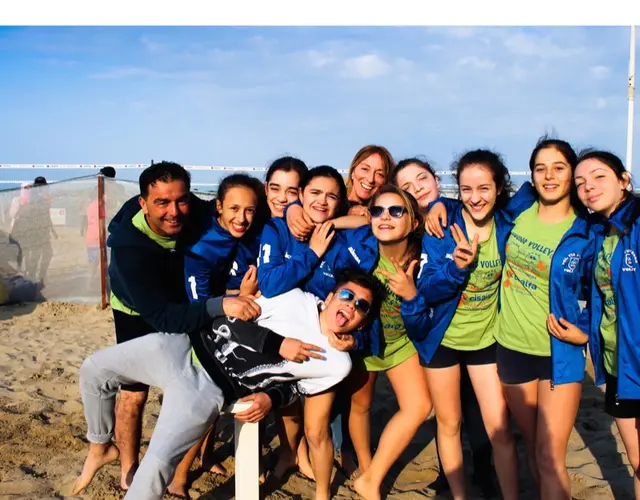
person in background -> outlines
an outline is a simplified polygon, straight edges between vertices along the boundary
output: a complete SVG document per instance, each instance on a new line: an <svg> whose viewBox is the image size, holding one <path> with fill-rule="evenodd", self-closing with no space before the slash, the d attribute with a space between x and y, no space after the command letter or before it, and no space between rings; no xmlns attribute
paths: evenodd
<svg viewBox="0 0 640 500"><path fill-rule="evenodd" d="M25 267L25 275L35 282L44 282L51 261L53 257L53 249L51 243L51 238L57 239L58 235L53 225L50 214L51 205L47 182L44 177L39 176L35 178L33 185L29 189L29 201L19 208L12 231L11 238L19 243Z"/></svg>
<svg viewBox="0 0 640 500"><path fill-rule="evenodd" d="M591 280L589 346L594 367L596 385L606 384L604 405L606 413L614 418L632 468L635 499L640 500L640 381L640 353L637 347L640 339L637 323L640 316L640 276L638 261L640 253L640 199L630 191L631 179L620 158L610 152L598 150L588 150L580 154L574 176L574 180L580 200L592 213L590 217L596 257ZM550 315L549 326L554 335L565 335L565 325L563 321Z"/></svg>
<svg viewBox="0 0 640 500"><path fill-rule="evenodd" d="M86 223L85 234L85 241L87 252L87 256L89 267L89 275L87 285L88 289L93 287L100 265L100 243L101 215L103 220L105 216L105 205L100 206L98 197L95 197L88 206L85 212Z"/></svg>
<svg viewBox="0 0 640 500"><path fill-rule="evenodd" d="M38 302L44 299L40 292L43 288L43 282L34 282L21 276L15 276L10 278L0 279L0 305L6 305L17 304L27 302Z"/></svg>

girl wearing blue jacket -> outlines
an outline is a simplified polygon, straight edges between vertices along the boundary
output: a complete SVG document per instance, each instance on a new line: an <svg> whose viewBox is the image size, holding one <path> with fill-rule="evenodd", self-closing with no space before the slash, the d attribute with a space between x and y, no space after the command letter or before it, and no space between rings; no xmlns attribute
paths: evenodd
<svg viewBox="0 0 640 500"><path fill-rule="evenodd" d="M185 277L188 295L191 301L205 300L210 296L224 295L228 285L230 269L240 241L249 233L256 216L260 194L256 185L256 179L244 174L234 174L224 178L220 184L217 195L215 216L204 222L204 226L199 229L199 238L185 249Z"/></svg>
<svg viewBox="0 0 640 500"><path fill-rule="evenodd" d="M490 441L484 427L478 402L472 386L466 365L460 365L460 377L461 409L463 421L463 427L470 444L473 461L473 483L481 489L484 496L494 496L496 492L494 481L494 473L491 461L492 451ZM429 207L439 196L439 178L431 165L426 160L416 157L400 160L391 175L391 182L398 187L414 196L422 213L426 215ZM439 473L435 480L428 487L439 494L450 489L442 464L436 438L436 447L439 464Z"/></svg>
<svg viewBox="0 0 640 500"><path fill-rule="evenodd" d="M337 170L329 166L319 166L309 170L301 181L299 198L304 212L316 225L309 241L300 241L293 236L284 218L272 218L263 228L258 261L258 286L264 296L271 297L285 293L295 288L300 288L315 295L324 300L335 287L336 282L334 274L337 270L352 267L346 250L340 242L340 238L333 225L334 218L345 211L347 195L344 180ZM300 422L298 406L280 414L283 419L280 430L281 446L278 463L274 472L275 477L282 477L287 469L297 466L304 475L316 480L317 486L316 494L328 495L332 464L312 470L307 451L307 440L302 438L297 446ZM322 395L307 398L304 405L305 434L311 433L316 436L318 432L328 432L329 426L328 418L335 396L335 389ZM311 439L308 443L309 454L313 457L315 450L313 444L315 440ZM309 414L316 415L309 420ZM296 456L292 453L295 446Z"/></svg>
<svg viewBox="0 0 640 500"><path fill-rule="evenodd" d="M500 286L500 303L499 324L494 334L498 345L496 355L498 372L509 408L523 436L529 465L534 480L539 486L542 499L571 499L570 482L566 468L566 452L568 441L578 410L585 367L588 324L588 309L581 310L580 301L587 297L586 287L591 271L593 252L583 208L571 181L578 156L567 142L543 137L532 152L529 163L533 183L524 183L508 205L505 213L514 223L506 245L505 260Z"/></svg>
<svg viewBox="0 0 640 500"><path fill-rule="evenodd" d="M605 151L588 151L579 157L574 177L580 201L593 212L592 234L595 241L595 260L591 288L591 322L589 336L589 345L595 371L596 385L606 384L605 401L605 412L614 417L625 447L629 461L634 470L634 482L635 498L640 500L640 453L639 449L640 435L638 430L640 421L640 353L638 346L640 335L637 324L640 313L640 271L638 261L640 250L640 199L629 191L630 177L622 162L617 156Z"/></svg>
<svg viewBox="0 0 640 500"><path fill-rule="evenodd" d="M529 182L520 188L521 196L531 191L532 197L519 196L513 210L514 226L507 242L505 263L500 290L501 307L499 327L496 331L498 371L510 409L523 436L533 477L539 485L541 498L552 500L571 498L570 480L566 469L566 454L569 437L578 411L585 368L588 318L588 310L581 311L579 300L586 298L585 287L590 271L593 254L583 210L573 191L572 175L578 159L574 151L566 141L543 138L533 150L530 160L534 193Z"/></svg>
<svg viewBox="0 0 640 500"><path fill-rule="evenodd" d="M220 183L217 194L215 216L203 221L184 253L185 281L188 297L191 302L205 301L211 296L224 295L231 277L232 262L241 240L250 230L256 218L256 214L259 204L261 183L256 179L245 174L234 174L224 178ZM203 444L210 434L211 428L204 437L189 450L177 468L168 492L179 495L186 495L187 476L193 462L201 449L204 450ZM219 464L215 464L210 468L211 472L225 474L226 470ZM247 296L255 292L254 287L244 280L242 290L248 283L252 290L243 290Z"/></svg>
<svg viewBox="0 0 640 500"><path fill-rule="evenodd" d="M443 239L426 235L423 241L422 267L419 278L420 295L413 300L432 310L431 329L413 328L413 340L421 357L421 364L426 367L427 379L436 413L438 447L444 471L455 499L465 498L462 446L460 436L461 418L460 365L466 366L480 406L483 421L492 444L496 469L504 499L518 498L518 470L515 442L509 427L509 412L498 375L494 334L498 324L499 292L506 243L512 224L502 211L509 201L509 174L500 157L489 150L473 150L464 154L454 167L461 203L457 203L450 216L451 229Z"/></svg>
<svg viewBox="0 0 640 500"><path fill-rule="evenodd" d="M343 209L346 198L346 188L342 176L331 166L321 166L310 169L300 184L300 200L304 211L316 225L309 241L299 241L293 236L284 219L276 218L269 221L263 229L258 260L258 286L264 296L271 297L284 293L298 287L323 299L335 286L334 270L338 267L345 267L346 263L338 266L339 261L348 262L348 258L333 241L336 236L332 221Z"/></svg>
<svg viewBox="0 0 640 500"><path fill-rule="evenodd" d="M408 335L401 311L403 301L412 299L417 293L414 281L414 274L418 266L421 244L422 220L418 205L413 197L395 186L385 185L376 192L370 203L371 224L348 232L347 252L360 268L372 273L386 285L387 294L380 311L365 334L358 339L358 349L362 355L360 363L356 360L347 384L352 390L349 429L362 474L354 481L354 488L363 497L369 499L380 498L380 486L389 469L408 445L419 427L428 418L432 408L424 373L420 366L416 350ZM373 398L375 382L379 372L385 372L397 397L399 409L383 430L375 455L371 458L370 427L370 409Z"/></svg>
<svg viewBox="0 0 640 500"><path fill-rule="evenodd" d="M259 220L255 221L251 230L240 241L229 273L230 277L227 284L227 293L239 293L243 295L250 293L257 287L257 262L262 232L265 223L272 218L282 218L286 205L298 199L300 182L309 170L302 160L289 156L285 156L277 159L271 164L265 177L264 188L264 203L259 202L257 212ZM263 190L261 183L257 191Z"/></svg>

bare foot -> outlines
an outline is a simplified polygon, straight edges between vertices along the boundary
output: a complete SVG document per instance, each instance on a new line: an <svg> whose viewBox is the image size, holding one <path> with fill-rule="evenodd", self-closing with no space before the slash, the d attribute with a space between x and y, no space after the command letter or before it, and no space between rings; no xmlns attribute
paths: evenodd
<svg viewBox="0 0 640 500"><path fill-rule="evenodd" d="M98 471L101 467L118 459L119 455L119 450L112 442L104 444L99 444L91 443L87 457L84 464L82 472L73 485L72 495L77 495L89 485Z"/></svg>
<svg viewBox="0 0 640 500"><path fill-rule="evenodd" d="M172 482L167 488L167 493L182 498L189 498L189 496L186 484L180 484Z"/></svg>
<svg viewBox="0 0 640 500"><path fill-rule="evenodd" d="M299 446L297 456L296 456L298 468L301 474L302 474L309 479L315 480L313 469L310 460L308 452L308 446L304 445Z"/></svg>
<svg viewBox="0 0 640 500"><path fill-rule="evenodd" d="M355 480L353 484L353 488L360 496L366 500L380 500L381 496L379 486L370 483L367 479L366 475L363 474Z"/></svg>
<svg viewBox="0 0 640 500"><path fill-rule="evenodd" d="M120 486L122 490L127 491L132 482L139 465L135 462L128 470L126 474L123 473L121 476L121 481Z"/></svg>

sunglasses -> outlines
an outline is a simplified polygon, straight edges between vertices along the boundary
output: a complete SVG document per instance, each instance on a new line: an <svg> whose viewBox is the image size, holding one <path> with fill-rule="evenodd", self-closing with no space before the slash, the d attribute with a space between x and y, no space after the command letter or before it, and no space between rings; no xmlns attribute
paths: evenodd
<svg viewBox="0 0 640 500"><path fill-rule="evenodd" d="M355 301L355 309L363 315L367 315L370 311L371 307L370 303L364 299L360 298ZM346 302L350 302L354 300L356 296L354 292L348 289L344 288L338 292L338 297L340 301Z"/></svg>
<svg viewBox="0 0 640 500"><path fill-rule="evenodd" d="M375 206L369 207L369 211L372 218L378 218L382 216L385 211L388 211L389 215L394 218L398 219L402 217L408 211L404 206L394 205L389 207Z"/></svg>

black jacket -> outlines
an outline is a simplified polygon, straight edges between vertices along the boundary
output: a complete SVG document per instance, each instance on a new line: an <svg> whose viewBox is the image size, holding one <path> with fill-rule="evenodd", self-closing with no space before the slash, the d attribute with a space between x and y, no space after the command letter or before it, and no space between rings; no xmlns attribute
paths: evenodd
<svg viewBox="0 0 640 500"><path fill-rule="evenodd" d="M234 400L254 393L263 392L270 396L273 409L289 405L300 395L296 383L298 378L286 370L290 363L278 354L284 338L271 330L251 322L221 316L214 319L210 328L203 328L199 332L190 334L191 343L200 363L224 394L225 404L229 404Z"/></svg>
<svg viewBox="0 0 640 500"><path fill-rule="evenodd" d="M141 210L136 196L125 203L109 224L109 235L107 243L111 250L109 272L111 290L123 304L141 315L144 320L158 332L175 333L189 333L211 324L212 318L222 314L222 298L218 297L197 303L190 303L185 289L183 247L197 237L201 226L206 219L212 217L213 205L191 194L191 206L188 220L178 238L175 250L165 249L149 238L133 225L132 218Z"/></svg>

